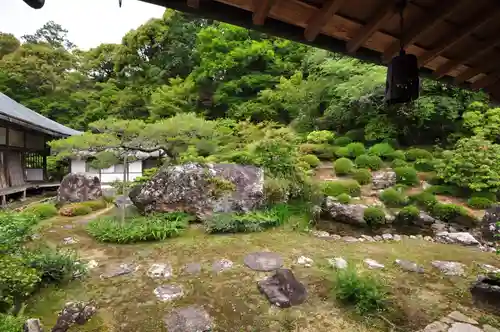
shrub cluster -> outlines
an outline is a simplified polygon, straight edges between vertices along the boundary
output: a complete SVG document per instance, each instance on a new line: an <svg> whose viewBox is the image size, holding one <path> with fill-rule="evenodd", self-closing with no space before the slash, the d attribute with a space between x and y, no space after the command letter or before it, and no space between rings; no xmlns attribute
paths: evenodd
<svg viewBox="0 0 500 332"><path fill-rule="evenodd" d="M0 214L0 255L6 252L15 251L21 243L28 239L32 232L32 227L38 223L40 219L37 215L25 212L23 213L4 212Z"/></svg>
<svg viewBox="0 0 500 332"><path fill-rule="evenodd" d="M399 207L407 205L408 201L408 197L401 192L393 188L388 188L381 192L380 197L381 201L384 202L385 205L389 207Z"/></svg>
<svg viewBox="0 0 500 332"><path fill-rule="evenodd" d="M321 162L320 163L320 159L317 156L312 154L308 154L301 157L300 159L305 162L311 167L315 168L319 166Z"/></svg>
<svg viewBox="0 0 500 332"><path fill-rule="evenodd" d="M405 160L401 159L395 159L391 162L391 166L393 169L403 167L407 167L410 165Z"/></svg>
<svg viewBox="0 0 500 332"><path fill-rule="evenodd" d="M362 185L368 184L372 182L372 175L369 169L359 168L361 169L356 169L352 171L352 178Z"/></svg>
<svg viewBox="0 0 500 332"><path fill-rule="evenodd" d="M174 213L155 214L144 216L138 216L127 219L123 224L117 217L107 217L99 218L90 222L87 226L87 231L92 237L101 242L120 243L120 244L150 241L157 241L181 235L187 228L191 217L187 214L179 212L172 212Z"/></svg>
<svg viewBox="0 0 500 332"><path fill-rule="evenodd" d="M416 206L411 205L409 206L403 207L399 212L397 216L397 219L402 222L406 223L410 223L414 221L419 217L420 211Z"/></svg>
<svg viewBox="0 0 500 332"><path fill-rule="evenodd" d="M350 159L351 158L355 158L365 153L366 150L364 144L360 142L352 142L354 143L349 143L346 147L348 151Z"/></svg>
<svg viewBox="0 0 500 332"><path fill-rule="evenodd" d="M458 217L468 217L469 215L466 209L461 206L453 204L446 204L437 202L431 209L431 214L436 218L443 221L447 222L454 221Z"/></svg>
<svg viewBox="0 0 500 332"><path fill-rule="evenodd" d="M347 194L352 197L353 196L360 196L361 192L361 187L359 183L355 180L338 180L336 181L326 181L322 183L322 191L325 196L337 197L342 194Z"/></svg>
<svg viewBox="0 0 500 332"><path fill-rule="evenodd" d="M307 136L307 141L311 143L321 144L325 143L329 143L333 142L335 136L333 132L325 130L321 130L319 131L314 131L310 132Z"/></svg>
<svg viewBox="0 0 500 332"><path fill-rule="evenodd" d="M339 158L341 159L337 159L334 163L334 167L335 173L337 175L347 175L351 173L354 168L354 165L352 161L346 158Z"/></svg>
<svg viewBox="0 0 500 332"><path fill-rule="evenodd" d="M490 208L493 204L494 202L485 197L476 197L478 196L469 198L468 203L467 201L468 206L474 209L486 209Z"/></svg>
<svg viewBox="0 0 500 332"><path fill-rule="evenodd" d="M334 139L334 143L332 143L336 146L342 147L346 146L352 142L353 140L350 138L345 136L341 136Z"/></svg>
<svg viewBox="0 0 500 332"><path fill-rule="evenodd" d="M455 186L449 185L434 185L424 190L427 192L431 193L435 195L444 195L456 197L460 197L464 195L464 192L459 188Z"/></svg>
<svg viewBox="0 0 500 332"><path fill-rule="evenodd" d="M344 204L349 204L351 201L351 196L345 193L343 193L336 197L339 203Z"/></svg>
<svg viewBox="0 0 500 332"><path fill-rule="evenodd" d="M390 153L386 156L385 155L386 159L391 160L401 160L405 161L406 160L406 156L404 151L400 150L396 150Z"/></svg>
<svg viewBox="0 0 500 332"><path fill-rule="evenodd" d="M406 185L411 186L419 184L419 181L417 173L415 169L411 167L398 167L393 170L396 174L396 179L397 183L405 184Z"/></svg>
<svg viewBox="0 0 500 332"><path fill-rule="evenodd" d="M419 159L425 159L430 160L433 158L432 153L426 150L419 148L413 148L406 151L406 160L409 161L415 161Z"/></svg>
<svg viewBox="0 0 500 332"><path fill-rule="evenodd" d="M431 193L427 192L423 192L409 196L410 201L427 210L431 209L434 205L438 203L438 201L436 197Z"/></svg>
<svg viewBox="0 0 500 332"><path fill-rule="evenodd" d="M423 172L431 172L435 170L435 161L427 159L418 159L414 162L414 166L416 170Z"/></svg>
<svg viewBox="0 0 500 332"><path fill-rule="evenodd" d="M371 207L366 208L364 211L364 221L369 225L373 227L386 223L386 219L384 210L378 207L371 206Z"/></svg>
<svg viewBox="0 0 500 332"><path fill-rule="evenodd" d="M393 154L395 150L394 149L390 144L386 143L378 143L369 148L368 153L370 155L374 155L380 157L384 159L391 159L391 155Z"/></svg>
<svg viewBox="0 0 500 332"><path fill-rule="evenodd" d="M378 170L382 168L383 164L382 159L378 156L374 155L362 154L355 159L355 163L357 167L362 168L367 168L373 170Z"/></svg>
<svg viewBox="0 0 500 332"><path fill-rule="evenodd" d="M97 200L93 201L89 201L77 203L72 203L62 206L59 210L59 214L62 216L70 217L86 215L91 213L94 211L99 210L104 208L108 205L105 200Z"/></svg>
<svg viewBox="0 0 500 332"><path fill-rule="evenodd" d="M57 209L55 205L50 203L37 203L39 204L35 204L28 206L25 210L25 212L34 214L35 215L42 220L45 219L52 217L56 215L57 215Z"/></svg>

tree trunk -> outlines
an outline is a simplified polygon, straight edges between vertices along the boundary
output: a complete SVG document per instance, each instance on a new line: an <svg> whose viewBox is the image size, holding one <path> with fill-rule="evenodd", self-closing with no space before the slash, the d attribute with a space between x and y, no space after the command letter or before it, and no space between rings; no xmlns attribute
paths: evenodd
<svg viewBox="0 0 500 332"><path fill-rule="evenodd" d="M121 220L122 224L125 223L126 211L126 207L125 200L127 196L128 198L128 165L127 161L128 157L128 153L126 153L124 157L124 161L123 163L124 167L123 176L123 190L122 194L124 198L123 203L121 207Z"/></svg>

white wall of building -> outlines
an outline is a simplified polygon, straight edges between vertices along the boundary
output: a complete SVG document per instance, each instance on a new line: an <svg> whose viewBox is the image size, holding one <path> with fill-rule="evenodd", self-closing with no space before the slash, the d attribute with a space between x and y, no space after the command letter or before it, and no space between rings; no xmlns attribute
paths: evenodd
<svg viewBox="0 0 500 332"><path fill-rule="evenodd" d="M110 183L117 180L122 181L123 179L123 164L118 164L105 169L97 170L87 167L85 160L81 160L73 159L71 162L71 173L84 173L90 175L96 176L100 179L101 183ZM129 166L129 181L132 181L136 178L142 176L142 161L138 160L130 163Z"/></svg>

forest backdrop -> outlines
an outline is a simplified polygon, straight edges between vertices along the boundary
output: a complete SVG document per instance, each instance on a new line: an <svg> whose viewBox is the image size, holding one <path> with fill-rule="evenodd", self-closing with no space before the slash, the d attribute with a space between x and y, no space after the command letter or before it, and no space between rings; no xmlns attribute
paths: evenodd
<svg viewBox="0 0 500 332"><path fill-rule="evenodd" d="M297 132L308 132L312 130L331 130L341 134L353 129L358 130L366 141L395 140L404 145L445 143L453 143L468 132L464 129L462 115L472 101L488 102L486 94L471 92L428 80L423 80L421 98L414 103L388 107L383 102L386 69L351 58L222 23L205 20L167 9L161 19L152 19L124 36L121 44L102 44L88 51L79 50L67 37L67 31L55 22L49 22L32 35L23 36L21 41L10 34L0 33L0 91L30 108L54 120L79 130L86 130L91 122L111 117L126 119L140 119L151 122L180 113L194 112L211 119L224 117L255 122L272 121L292 126Z"/></svg>

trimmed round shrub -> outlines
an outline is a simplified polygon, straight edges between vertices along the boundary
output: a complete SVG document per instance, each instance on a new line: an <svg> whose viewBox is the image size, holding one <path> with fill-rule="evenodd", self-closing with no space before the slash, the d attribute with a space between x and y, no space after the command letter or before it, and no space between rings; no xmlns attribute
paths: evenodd
<svg viewBox="0 0 500 332"><path fill-rule="evenodd" d="M470 207L474 209L487 209L491 207L494 203L494 202L485 197L472 197L468 199L467 205Z"/></svg>
<svg viewBox="0 0 500 332"><path fill-rule="evenodd" d="M301 160L305 162L310 166L314 168L318 167L320 164L320 160L317 156L310 154L309 155L305 155L300 158Z"/></svg>
<svg viewBox="0 0 500 332"><path fill-rule="evenodd" d="M351 196L345 193L343 193L336 197L338 201L339 202L343 204L349 204L351 201Z"/></svg>
<svg viewBox="0 0 500 332"><path fill-rule="evenodd" d="M291 184L290 180L284 179L282 178L266 177L264 181L264 190L266 202L270 204L276 204L280 203L287 202L290 196L290 188Z"/></svg>
<svg viewBox="0 0 500 332"><path fill-rule="evenodd" d="M381 208L371 206L373 207L369 207L364 210L364 220L368 225L373 226L384 224L386 223L385 212Z"/></svg>
<svg viewBox="0 0 500 332"><path fill-rule="evenodd" d="M354 168L354 165L352 161L346 158L339 158L341 159L337 159L334 163L334 167L335 173L337 175L346 175L351 173Z"/></svg>
<svg viewBox="0 0 500 332"><path fill-rule="evenodd" d="M351 196L360 196L361 192L361 186L357 181L353 180L339 180L335 181L324 181L322 184L322 190L325 196L337 197L342 194L347 194Z"/></svg>
<svg viewBox="0 0 500 332"><path fill-rule="evenodd" d="M419 159L426 159L430 160L434 158L433 157L432 153L426 150L418 148L413 148L406 151L406 160L409 161L415 161Z"/></svg>
<svg viewBox="0 0 500 332"><path fill-rule="evenodd" d="M395 150L386 156L386 159L390 160L394 160L399 159L404 161L405 159L406 161L406 156L404 152L405 151L399 150Z"/></svg>
<svg viewBox="0 0 500 332"><path fill-rule="evenodd" d="M60 208L59 213L62 216L71 217L76 216L80 216L89 214L92 212L92 208L88 206L84 205L80 203L73 203L64 206Z"/></svg>
<svg viewBox="0 0 500 332"><path fill-rule="evenodd" d="M476 192L472 193L471 197L481 197L486 198L491 201L494 202L498 201L497 200L497 197L495 193L489 192Z"/></svg>
<svg viewBox="0 0 500 332"><path fill-rule="evenodd" d="M435 163L433 160L423 159L419 159L415 161L414 166L416 170L423 172L431 172L435 170Z"/></svg>
<svg viewBox="0 0 500 332"><path fill-rule="evenodd" d="M381 201L389 207L398 207L406 205L408 202L408 197L399 191L393 188L388 188L381 192L380 197Z"/></svg>
<svg viewBox="0 0 500 332"><path fill-rule="evenodd" d="M43 220L54 216L58 214L58 213L57 209L55 205L50 203L38 203L40 204L35 204L28 207L23 211L30 213L31 213L35 215L39 218Z"/></svg>
<svg viewBox="0 0 500 332"><path fill-rule="evenodd" d="M380 157L373 155L362 154L355 159L355 163L357 167L362 168L367 168L373 170L378 170L383 167L383 163Z"/></svg>
<svg viewBox="0 0 500 332"><path fill-rule="evenodd" d="M346 146L352 142L353 140L351 138L344 136L340 136L342 137L335 138L333 143L335 146L339 146L342 147Z"/></svg>
<svg viewBox="0 0 500 332"><path fill-rule="evenodd" d="M321 160L332 160L336 155L336 151L338 147L333 146L325 144L323 144L313 153Z"/></svg>
<svg viewBox="0 0 500 332"><path fill-rule="evenodd" d="M321 130L319 131L314 131L310 132L307 136L307 141L313 143L321 144L326 143L330 143L333 141L335 136L333 132L325 130Z"/></svg>
<svg viewBox="0 0 500 332"><path fill-rule="evenodd" d="M414 221L419 217L420 211L416 206L411 205L409 206L403 207L399 212L397 216L397 220L404 222L410 222Z"/></svg>
<svg viewBox="0 0 500 332"><path fill-rule="evenodd" d="M79 204L90 207L92 211L95 211L100 210L106 208L107 204L104 200L95 200L91 201L82 202Z"/></svg>
<svg viewBox="0 0 500 332"><path fill-rule="evenodd" d="M435 195L444 195L456 197L461 197L464 195L463 190L455 186L449 185L434 185L424 190L427 192L431 193Z"/></svg>
<svg viewBox="0 0 500 332"><path fill-rule="evenodd" d="M395 159L391 162L391 166L394 170L394 168L403 167L408 167L409 165L409 163L404 160L400 159Z"/></svg>
<svg viewBox="0 0 500 332"><path fill-rule="evenodd" d="M371 183L372 179L372 175L369 169L361 168L360 169L356 169L352 171L352 178L362 185L368 184Z"/></svg>
<svg viewBox="0 0 500 332"><path fill-rule="evenodd" d="M92 237L101 242L120 243L120 244L150 241L157 241L181 235L187 229L189 221L191 217L185 213L175 212L174 213L156 214L145 216L140 216L132 218L123 223L115 217L104 217L91 221L87 226L87 231Z"/></svg>
<svg viewBox="0 0 500 332"><path fill-rule="evenodd" d="M378 143L369 148L368 153L370 155L374 155L383 158L388 158L389 155L395 151L393 147L390 144L386 143Z"/></svg>
<svg viewBox="0 0 500 332"><path fill-rule="evenodd" d="M396 174L396 179L397 183L400 183L411 186L419 184L419 180L415 169L411 167L398 167L393 170Z"/></svg>
<svg viewBox="0 0 500 332"><path fill-rule="evenodd" d="M338 147L335 151L335 155L339 158L349 158L349 149L348 151L347 147Z"/></svg>
<svg viewBox="0 0 500 332"><path fill-rule="evenodd" d="M436 203L432 208L431 212L434 217L445 222L449 222L454 220L456 218L462 216L468 216L467 210L461 206L453 204Z"/></svg>
<svg viewBox="0 0 500 332"><path fill-rule="evenodd" d="M428 210L432 208L434 205L438 203L438 201L436 197L432 194L428 192L422 192L417 194L409 196L409 200L422 207Z"/></svg>
<svg viewBox="0 0 500 332"><path fill-rule="evenodd" d="M365 153L366 150L364 144L360 142L354 142L352 143L351 143L346 146L349 152L349 155L351 158L355 158Z"/></svg>

